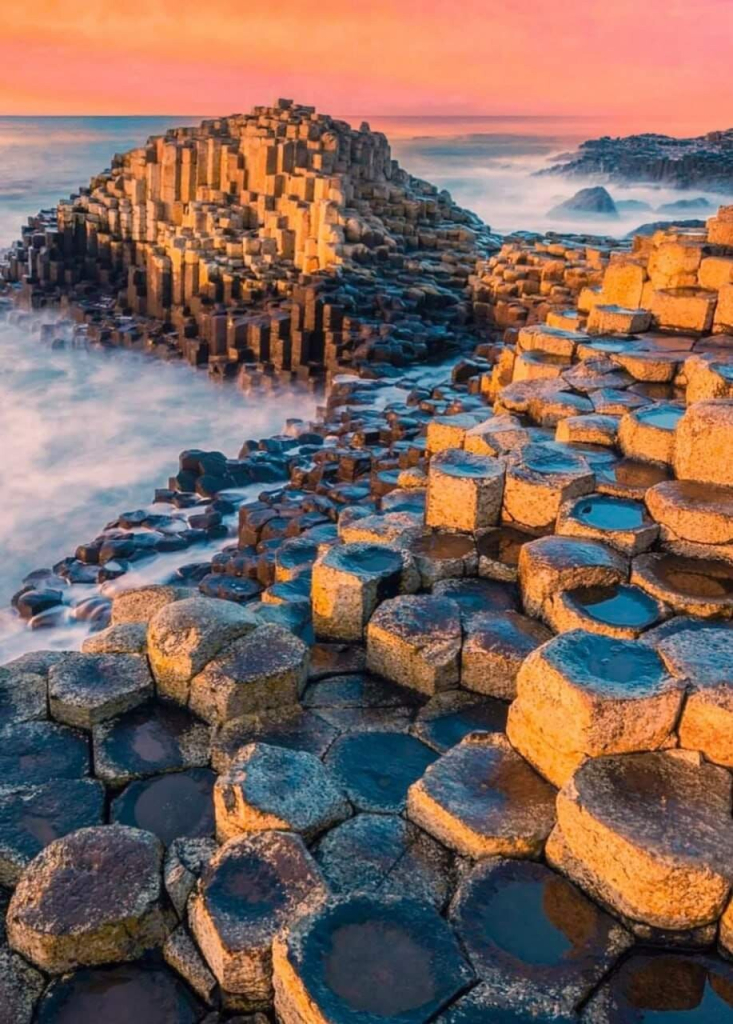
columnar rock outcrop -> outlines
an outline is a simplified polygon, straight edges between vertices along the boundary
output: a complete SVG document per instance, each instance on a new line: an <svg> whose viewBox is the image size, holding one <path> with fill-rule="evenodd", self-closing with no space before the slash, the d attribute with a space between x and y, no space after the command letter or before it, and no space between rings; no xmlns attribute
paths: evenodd
<svg viewBox="0 0 733 1024"><path fill-rule="evenodd" d="M290 421L284 434L244 448L240 459L187 450L155 507L126 512L71 557L30 577L15 601L39 627L64 609L59 588L92 593L74 612L92 624L82 652L36 652L0 668L0 698L7 719L0 732L0 881L10 889L2 978L16 1021L51 1020L59 1005L82 1021L85 1006L106 1008L107 985L125 984L125 1006L146 1005L153 982L164 994L172 1022L216 1024L265 1009L285 1024L345 1024L359 1017L413 1024L532 1020L600 1024L697 1008L716 1024L733 1020L730 967L712 951L733 952L733 528L733 396L721 388L733 363L728 335L642 327L637 306L614 305L612 335L539 323L506 333L494 367L484 344L436 386L431 372L408 382L351 377L335 380L315 422ZM667 237L651 245L648 258L610 255L602 289L647 287L643 274L673 273ZM172 549L181 561L161 584L124 588L132 564ZM637 941L664 947L650 966ZM247 501L236 487L254 481L264 490Z"/></svg>
<svg viewBox="0 0 733 1024"><path fill-rule="evenodd" d="M170 130L140 148L115 156L110 167L54 211L34 217L0 269L0 279L20 284L22 305L34 309L58 300L71 303L73 318L87 321L90 337L106 343L145 346L161 353L180 353L193 364L207 363L212 371L228 374L244 363L257 364L270 374L305 379L325 369L332 372L368 361L405 363L451 346L464 332L471 313L465 285L477 257L498 246L479 219L454 205L448 194L407 174L392 159L387 139L364 124L359 128L282 99L275 106Z"/></svg>

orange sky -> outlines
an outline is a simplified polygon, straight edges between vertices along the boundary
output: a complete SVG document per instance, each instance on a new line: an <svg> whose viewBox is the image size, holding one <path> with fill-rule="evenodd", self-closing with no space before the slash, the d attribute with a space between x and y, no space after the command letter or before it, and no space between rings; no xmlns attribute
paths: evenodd
<svg viewBox="0 0 733 1024"><path fill-rule="evenodd" d="M697 123L702 129L733 126L733 79L730 56L733 33L733 0L450 0L64 0L10 1L3 6L0 34L0 114L231 113L284 95L337 113L458 113L639 114Z"/></svg>

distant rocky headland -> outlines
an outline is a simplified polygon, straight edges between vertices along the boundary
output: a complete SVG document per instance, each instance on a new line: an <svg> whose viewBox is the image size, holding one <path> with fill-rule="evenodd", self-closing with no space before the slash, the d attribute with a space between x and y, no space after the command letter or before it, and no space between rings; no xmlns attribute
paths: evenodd
<svg viewBox="0 0 733 1024"><path fill-rule="evenodd" d="M498 249L499 242L476 216L456 206L448 194L404 172L392 158L386 137L283 100L275 106L170 131L140 148L114 158L112 166L74 196L34 218L0 266L0 278L21 288L15 302L33 312L61 302L87 323L90 339L151 350L160 355L181 355L194 365L207 364L212 372L228 376L246 363L286 382L354 369L370 362L401 365L458 347L470 316L465 290L476 259Z"/></svg>
<svg viewBox="0 0 733 1024"><path fill-rule="evenodd" d="M539 172L543 175L559 175L583 177L599 177L609 182L624 183L651 183L681 189L698 188L733 196L733 128L691 138L675 138L661 134L649 133L615 138L608 136L584 142L576 154L564 154L554 165Z"/></svg>
<svg viewBox="0 0 733 1024"><path fill-rule="evenodd" d="M665 229L629 242L577 234L515 234L498 244L474 218L391 164L386 140L282 102L277 107L171 134L123 158L54 216L36 217L7 263L4 314L32 328L44 311L41 339L131 345L198 363L274 380L327 377L328 387L313 421L290 417L281 435L245 442L239 455L188 449L151 506L123 511L69 557L29 575L15 599L17 611L39 630L70 610L90 627L79 651L37 650L0 666L0 1021L16 1024L356 1024L640 1024L731 1024L733 1014L733 206L723 207L700 229ZM155 582L124 584L134 567L179 552L182 561ZM419 364L454 352L438 370Z"/></svg>

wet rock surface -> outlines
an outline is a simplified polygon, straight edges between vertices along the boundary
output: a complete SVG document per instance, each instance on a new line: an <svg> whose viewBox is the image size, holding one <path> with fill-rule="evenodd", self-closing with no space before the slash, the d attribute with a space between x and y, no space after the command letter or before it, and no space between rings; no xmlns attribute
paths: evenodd
<svg viewBox="0 0 733 1024"><path fill-rule="evenodd" d="M481 979L518 1008L524 1005L527 995L536 989L558 1014L570 1013L582 1002L634 940L610 915L603 912L575 886L543 865L529 862L488 858L483 861L463 880L451 907L450 918L463 942L473 965Z"/></svg>
<svg viewBox="0 0 733 1024"><path fill-rule="evenodd" d="M472 979L472 973L447 925L427 905L404 899L358 896L325 905L323 909L289 926L277 939L274 948L275 984L275 1005L280 1018L289 1024L309 1019L309 1009L312 1005L320 1018L338 1022L352 1020L356 1013L367 1019L384 1018L400 1021L428 1021L444 1004L452 1000Z"/></svg>

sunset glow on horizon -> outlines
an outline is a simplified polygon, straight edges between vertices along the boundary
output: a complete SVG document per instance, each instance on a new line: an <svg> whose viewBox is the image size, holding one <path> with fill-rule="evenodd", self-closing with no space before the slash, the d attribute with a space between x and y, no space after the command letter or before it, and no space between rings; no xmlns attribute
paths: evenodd
<svg viewBox="0 0 733 1024"><path fill-rule="evenodd" d="M88 0L39 0L31 5L12 5L5 13L0 46L0 114L75 114L230 113L285 95L332 112L390 114L517 114L642 116L661 122L671 118L708 130L733 125L730 78L730 37L733 26L733 5L727 0L613 0L569 0L559 7L536 0L523 2L468 0L370 0L321 0L316 6L293 0L249 7L240 0L157 0L147 6L89 4Z"/></svg>

